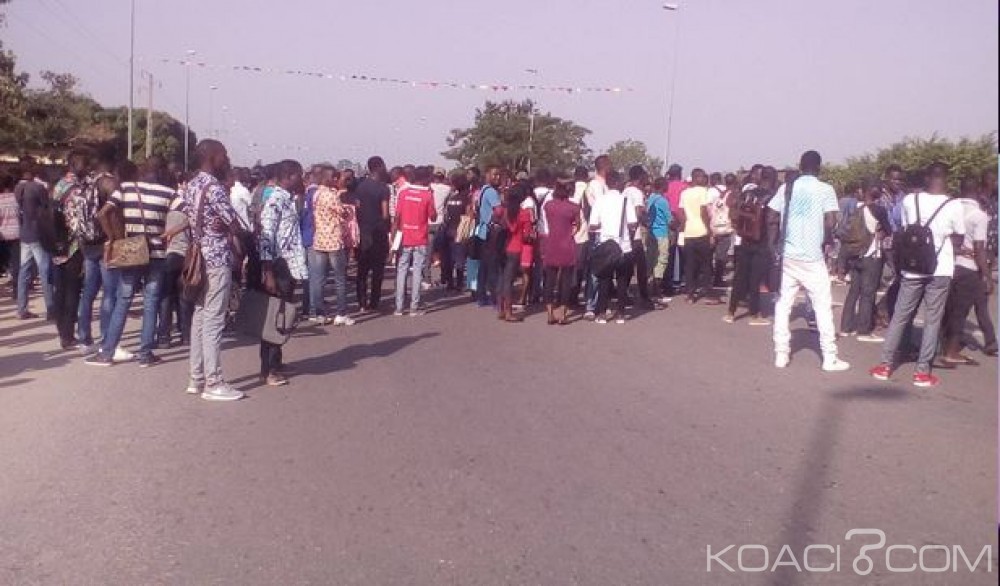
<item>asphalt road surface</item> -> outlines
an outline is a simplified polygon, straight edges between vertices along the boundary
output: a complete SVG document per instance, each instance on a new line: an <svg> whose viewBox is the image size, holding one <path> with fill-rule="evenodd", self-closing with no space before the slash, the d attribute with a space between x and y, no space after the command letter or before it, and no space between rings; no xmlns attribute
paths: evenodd
<svg viewBox="0 0 1000 586"><path fill-rule="evenodd" d="M847 373L821 373L817 338L800 318L793 323L794 360L785 372L772 368L770 329L721 323L722 309L676 303L667 310L638 315L626 324L547 326L541 314L521 324L500 323L491 312L438 294L425 317L368 317L352 328L303 326L284 351L296 373L286 388L259 387L257 346L241 337L227 340L223 371L249 398L236 403L210 403L184 393L188 353L181 347L162 352L165 363L145 370L131 364L90 368L74 353L58 351L54 327L39 320L19 323L7 298L0 305L0 584L854 584L997 584L997 362L973 351L983 365L941 373L942 386L924 391L909 385L910 364L890 384L870 380L866 370L878 360L878 346L843 341L841 355L854 366ZM886 544L871 551L874 572L862 579L852 568L861 546L880 542L872 532L845 539L851 529L882 529ZM948 573L893 573L885 566L889 545L913 545L891 553L893 566L918 565L949 568ZM954 546L974 560L986 545L992 552L970 573ZM774 563L780 560L821 568L840 563L827 574ZM125 345L137 345L138 318L132 318ZM743 544L743 568L770 566L763 572L740 571L738 552Z"/></svg>

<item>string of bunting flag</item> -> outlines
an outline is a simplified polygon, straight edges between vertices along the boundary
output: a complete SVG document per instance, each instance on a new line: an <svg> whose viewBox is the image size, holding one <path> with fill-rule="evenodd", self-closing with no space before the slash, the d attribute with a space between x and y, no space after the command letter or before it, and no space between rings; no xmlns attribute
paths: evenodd
<svg viewBox="0 0 1000 586"><path fill-rule="evenodd" d="M490 84L472 83L463 83L451 81L422 81L358 74L346 74L244 65L225 65L211 64L203 61L179 59L160 59L162 63L196 67L204 69L264 74L274 74L363 83L378 83L429 89L455 89L498 92L517 91L543 91L574 94L575 93L614 93L633 92L633 88L623 87L579 87L527 84L494 83Z"/></svg>

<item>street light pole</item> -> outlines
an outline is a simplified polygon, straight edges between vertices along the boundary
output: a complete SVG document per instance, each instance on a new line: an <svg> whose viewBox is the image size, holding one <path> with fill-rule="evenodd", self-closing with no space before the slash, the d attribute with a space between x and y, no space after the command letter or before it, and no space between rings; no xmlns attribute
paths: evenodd
<svg viewBox="0 0 1000 586"><path fill-rule="evenodd" d="M529 129L528 152L526 170L529 175L531 175L533 150L533 139L535 123L535 104L532 98L531 103L531 110L529 116ZM525 71L533 75L537 76L539 72L537 69L526 69Z"/></svg>
<svg viewBox="0 0 1000 586"><path fill-rule="evenodd" d="M214 123L214 96L217 89L218 91L218 86L212 85L210 86L209 107L209 123L208 138L217 138Z"/></svg>
<svg viewBox="0 0 1000 586"><path fill-rule="evenodd" d="M130 46L129 69L129 97L127 117L127 157L130 161L133 157L133 119L134 97L134 56L135 34L135 0L131 0L130 23Z"/></svg>
<svg viewBox="0 0 1000 586"><path fill-rule="evenodd" d="M671 75L669 86L668 102L666 128L664 158L663 164L666 166L670 164L670 157L672 134L672 122L678 60L679 40L679 28L675 18L674 31L674 37ZM679 11L680 5L672 3L665 3L662 7L665 11L674 12Z"/></svg>
<svg viewBox="0 0 1000 586"><path fill-rule="evenodd" d="M185 114L183 142L184 154L184 172L189 171L189 136L190 132L189 127L190 88L190 61L197 51L192 50L188 50L185 62Z"/></svg>

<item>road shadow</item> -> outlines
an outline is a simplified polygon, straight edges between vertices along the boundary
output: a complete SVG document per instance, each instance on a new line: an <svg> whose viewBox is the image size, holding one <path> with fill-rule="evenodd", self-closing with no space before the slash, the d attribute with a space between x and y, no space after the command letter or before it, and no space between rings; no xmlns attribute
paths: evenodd
<svg viewBox="0 0 1000 586"><path fill-rule="evenodd" d="M333 353L289 363L290 367L295 371L296 375L322 375L354 368L359 362L369 358L381 358L389 356L412 344L422 340L439 336L439 332L430 332L418 335L393 338L370 344L356 344L345 347Z"/></svg>
<svg viewBox="0 0 1000 586"><path fill-rule="evenodd" d="M7 380L24 373L61 367L67 365L75 355L68 352L59 352L49 353L33 351L14 354L0 354L0 382L5 386L14 384ZM27 379L15 379L26 383Z"/></svg>
<svg viewBox="0 0 1000 586"><path fill-rule="evenodd" d="M902 388L886 384L874 384L848 388L829 393L821 404L817 423L807 449L792 503L779 546L788 545L797 556L805 547L813 543L827 543L827 541L816 541L812 534L820 519L824 504L824 494L829 486L829 473L833 460L843 418L850 403L903 401L912 398L911 394ZM799 583L803 576L792 566L782 566L775 573L771 583L777 586L787 586Z"/></svg>

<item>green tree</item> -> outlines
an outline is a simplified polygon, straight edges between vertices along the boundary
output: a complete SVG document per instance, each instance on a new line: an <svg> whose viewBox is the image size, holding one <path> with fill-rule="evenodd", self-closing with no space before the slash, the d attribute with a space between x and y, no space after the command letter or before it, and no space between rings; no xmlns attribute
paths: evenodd
<svg viewBox="0 0 1000 586"><path fill-rule="evenodd" d="M850 158L844 164L825 166L824 177L840 191L848 184L859 183L865 179L879 179L887 165L899 164L907 174L919 172L935 161L942 161L951 167L951 189L956 190L962 177L969 175L980 175L983 171L997 166L997 136L995 132L975 138L963 138L955 142L934 136L928 139L908 138L872 153Z"/></svg>
<svg viewBox="0 0 1000 586"><path fill-rule="evenodd" d="M548 113L535 113L533 134L531 130L531 114L536 105L530 100L519 102L510 100L498 103L487 101L483 107L476 110L474 125L470 128L452 130L447 138L449 149L440 154L464 167L474 165L481 167L498 165L513 169L526 169L529 153L529 137L531 144L531 164L533 168L549 167L554 170L566 170L586 160L591 150L586 146L585 139L590 133L588 129Z"/></svg>
<svg viewBox="0 0 1000 586"><path fill-rule="evenodd" d="M663 163L662 159L650 156L646 146L643 142L630 139L617 141L608 148L607 153L611 160L614 168L627 172L629 168L635 165L641 165L654 177L660 176L663 172Z"/></svg>
<svg viewBox="0 0 1000 586"><path fill-rule="evenodd" d="M100 105L90 97L75 91L78 81L72 74L43 71L40 76L49 86L45 89L30 89L25 92L26 103L24 114L27 129L21 147L28 150L50 156L56 155L79 140L82 131L92 124L96 113L100 110Z"/></svg>
<svg viewBox="0 0 1000 586"><path fill-rule="evenodd" d="M25 89L29 80L28 73L18 73L16 69L16 58L12 51L3 49L3 43L0 39L0 150L10 150L17 147L23 142L27 127L24 119L25 101ZM1 5L7 0L0 0Z"/></svg>

